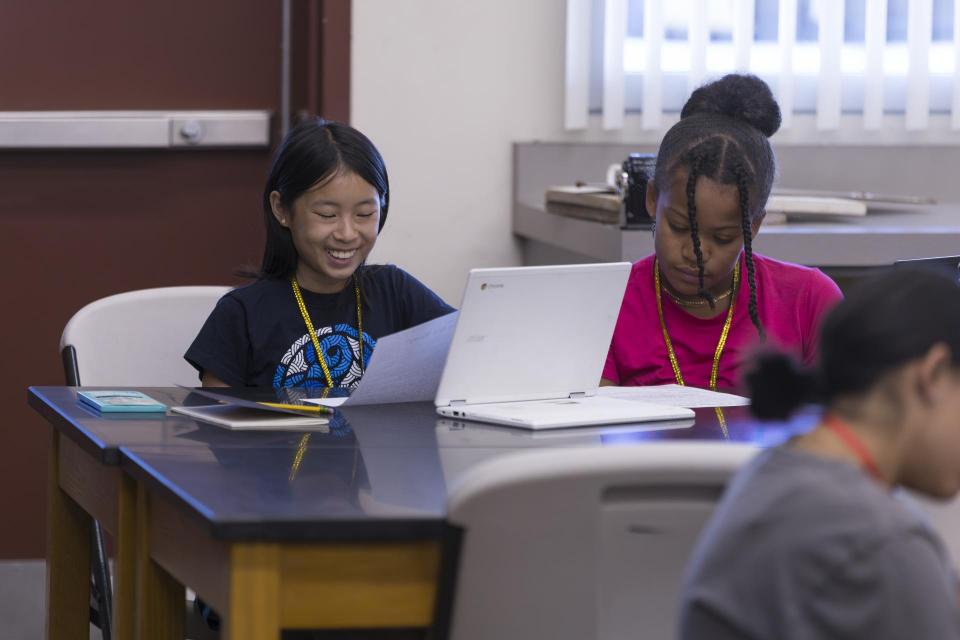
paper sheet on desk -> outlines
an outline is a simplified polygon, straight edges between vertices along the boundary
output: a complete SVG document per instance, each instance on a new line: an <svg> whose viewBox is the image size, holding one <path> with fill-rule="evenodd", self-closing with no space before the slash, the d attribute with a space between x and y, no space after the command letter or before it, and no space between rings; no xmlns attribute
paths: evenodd
<svg viewBox="0 0 960 640"><path fill-rule="evenodd" d="M620 387L608 386L599 388L597 395L649 402L687 408L707 408L749 405L749 399L741 396L674 384L638 387Z"/></svg>
<svg viewBox="0 0 960 640"><path fill-rule="evenodd" d="M371 359L360 382L348 398L308 399L303 401L334 407L424 401L434 401L456 324L458 312L454 312L397 333L381 337L377 342Z"/></svg>

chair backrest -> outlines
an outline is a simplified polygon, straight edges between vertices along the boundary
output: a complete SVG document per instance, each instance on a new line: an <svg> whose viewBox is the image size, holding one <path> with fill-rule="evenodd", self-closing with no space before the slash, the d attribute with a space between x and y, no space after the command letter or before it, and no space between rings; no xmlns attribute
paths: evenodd
<svg viewBox="0 0 960 640"><path fill-rule="evenodd" d="M197 386L199 382L196 370L183 359L183 355L217 302L231 288L222 286L183 286L137 290L114 295L94 301L81 309L69 320L62 334L60 346L68 384L92 386L172 386L177 384Z"/></svg>
<svg viewBox="0 0 960 640"><path fill-rule="evenodd" d="M916 259L899 260L893 263L894 269L906 268L928 270L946 274L956 279L960 280L960 256L941 256L937 257L932 257Z"/></svg>
<svg viewBox="0 0 960 640"><path fill-rule="evenodd" d="M758 450L750 444L692 443L653 443L620 447L555 449L509 455L484 462L465 474L452 490L448 510L451 523L463 529L452 615L452 640L535 638L616 640L623 639L672 640L675 636L681 578L691 550L731 475Z"/></svg>

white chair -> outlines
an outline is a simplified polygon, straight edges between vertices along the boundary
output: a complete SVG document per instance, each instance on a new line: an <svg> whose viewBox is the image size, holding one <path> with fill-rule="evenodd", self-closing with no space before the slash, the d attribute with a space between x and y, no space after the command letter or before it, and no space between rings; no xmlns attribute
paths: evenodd
<svg viewBox="0 0 960 640"><path fill-rule="evenodd" d="M496 639L607 640L631 639L672 640L675 636L681 578L691 550L731 475L758 450L750 444L692 442L686 443L648 443L618 447L555 449L506 455L473 467L452 489L448 510L449 522L463 531L453 599L451 633L452 640Z"/></svg>
<svg viewBox="0 0 960 640"><path fill-rule="evenodd" d="M222 286L181 286L139 290L112 295L93 302L80 309L68 322L61 336L60 347L66 381L70 386L150 386L199 385L198 373L182 357L219 299L230 288ZM111 640L112 587L107 565L103 534L99 522L95 522L92 529L93 545L93 593L98 607L91 609L91 617L101 628L104 640Z"/></svg>
<svg viewBox="0 0 960 640"><path fill-rule="evenodd" d="M62 334L60 347L68 384L94 386L150 386L199 385L198 373L182 357L219 299L230 288L221 286L182 286L139 290L117 294L97 300L80 309L68 322Z"/></svg>

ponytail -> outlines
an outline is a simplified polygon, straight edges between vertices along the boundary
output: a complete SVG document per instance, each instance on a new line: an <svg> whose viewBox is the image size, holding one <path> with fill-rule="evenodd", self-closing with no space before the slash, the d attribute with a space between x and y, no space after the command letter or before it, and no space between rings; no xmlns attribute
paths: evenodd
<svg viewBox="0 0 960 640"><path fill-rule="evenodd" d="M751 370L744 377L751 399L751 412L760 420L779 420L788 418L793 412L803 404L820 400L820 396L815 372L800 368L795 360L781 353L767 352L757 357Z"/></svg>

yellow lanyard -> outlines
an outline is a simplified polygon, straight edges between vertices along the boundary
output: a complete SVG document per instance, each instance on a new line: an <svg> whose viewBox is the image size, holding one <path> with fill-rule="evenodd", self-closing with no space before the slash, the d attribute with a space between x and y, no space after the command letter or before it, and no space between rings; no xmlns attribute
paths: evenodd
<svg viewBox="0 0 960 640"><path fill-rule="evenodd" d="M731 300L719 340L715 352L712 365L709 386L711 390L716 391L720 360L728 337L734 314L736 297L739 283L739 260L734 267ZM658 259L655 259L654 268L654 278L657 309L660 326L667 350L670 363L678 385L684 386L685 384L673 346L667 330L662 307L661 292L661 279ZM716 408L717 417L725 438L729 437L722 409Z"/></svg>
<svg viewBox="0 0 960 640"><path fill-rule="evenodd" d="M303 300L300 288L294 275L290 280L296 301L314 347L316 355L325 376L327 387L333 387L333 380L321 349L318 337ZM354 273L353 278L356 300L357 324L360 355L360 368L362 377L364 368L364 354L361 300L361 293L358 279Z"/></svg>
<svg viewBox="0 0 960 640"><path fill-rule="evenodd" d="M311 434L309 433L304 433L301 437L291 465L291 469L288 477L288 481L292 482L295 478L298 472L307 449ZM328 397L330 391L330 387L328 387L323 390L321 397L325 399Z"/></svg>

